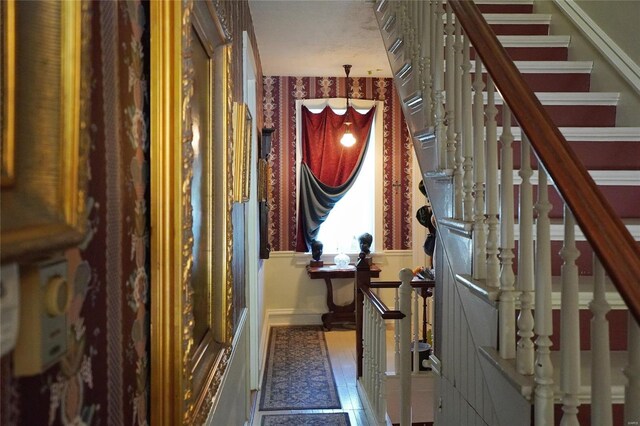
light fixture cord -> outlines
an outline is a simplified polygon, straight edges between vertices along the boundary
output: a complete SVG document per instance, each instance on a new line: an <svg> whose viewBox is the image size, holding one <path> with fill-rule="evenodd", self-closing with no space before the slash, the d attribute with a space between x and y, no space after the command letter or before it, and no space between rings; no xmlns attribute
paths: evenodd
<svg viewBox="0 0 640 426"><path fill-rule="evenodd" d="M349 75L351 67L351 65L347 64L343 65L343 66L345 70L346 78L346 106L347 110L346 112L348 115L349 101L349 94L350 90L349 83Z"/></svg>

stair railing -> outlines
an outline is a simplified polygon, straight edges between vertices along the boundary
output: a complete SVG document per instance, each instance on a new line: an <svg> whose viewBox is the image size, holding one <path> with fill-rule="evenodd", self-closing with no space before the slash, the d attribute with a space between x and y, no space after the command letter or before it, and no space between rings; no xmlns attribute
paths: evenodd
<svg viewBox="0 0 640 426"><path fill-rule="evenodd" d="M640 338L638 328L640 315L640 249L516 67L474 3L466 0L433 0L422 2L381 0L376 4L376 10L404 111L424 177L452 177L454 193L444 199L453 204L453 218L472 230L473 252L471 276L463 277L485 291L487 297L499 305L499 354L504 359L513 359L519 374L534 376L535 424L553 424L553 404L562 398L564 422L576 422L581 381L578 305L578 276L576 264L580 254L576 247L575 225L593 250L597 276L593 303L593 371L610 371L606 313L607 307L602 296L603 275L609 277L629 309L629 335L625 419L636 422L640 413L640 382ZM551 212L555 211L549 197L549 182L553 185L562 199L564 213L561 322L562 334L559 365L552 365L552 277ZM518 213L519 253L515 259L514 212L513 119L521 129ZM601 377L603 387L592 386L592 399L596 412L603 420L611 417L609 380L606 374ZM498 170L498 125L502 126L500 134L500 166ZM532 186L537 183L537 200L534 207ZM554 380L554 367L561 371ZM516 305L521 308L516 319ZM518 278L513 272L517 264Z"/></svg>
<svg viewBox="0 0 640 426"><path fill-rule="evenodd" d="M358 360L358 390L371 423L379 425L386 425L388 420L387 405L387 353L386 322L392 320L398 325L394 355L395 371L400 383L399 401L401 426L410 426L412 422L411 391L412 365L415 372L419 370L417 333L419 312L417 305L417 290L434 288L434 281L414 281L412 271L406 268L401 270L399 274L400 281L382 281L372 282L370 278L370 264L362 252L356 267L356 333ZM397 297L395 309L389 309L376 292L381 289L396 289ZM415 295L415 308L412 309L412 295ZM414 334L412 363L412 333Z"/></svg>

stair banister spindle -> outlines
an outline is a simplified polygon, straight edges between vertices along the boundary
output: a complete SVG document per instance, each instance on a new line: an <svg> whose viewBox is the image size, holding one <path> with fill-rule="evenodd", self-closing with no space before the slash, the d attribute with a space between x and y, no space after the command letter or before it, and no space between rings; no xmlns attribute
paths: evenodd
<svg viewBox="0 0 640 426"><path fill-rule="evenodd" d="M368 395L371 390L369 386L370 383L369 378L371 360L369 355L370 351L370 341L369 330L372 319L371 312L371 303L367 297L364 298L363 315L364 318L363 323L363 368L362 383Z"/></svg>
<svg viewBox="0 0 640 426"><path fill-rule="evenodd" d="M579 274L576 261L580 254L575 244L575 220L568 206L564 205L564 244L560 254L564 261L561 267L562 284L561 301L561 349L560 387L563 394L563 414L560 425L565 426L579 425L577 417L579 404L578 395L580 384L580 339L578 287Z"/></svg>
<svg viewBox="0 0 640 426"><path fill-rule="evenodd" d="M413 349L412 356L412 374L418 373L419 369L418 364L419 366L419 323L419 299L418 292L414 290L412 293L413 303L413 307L410 315L412 319L412 330L413 328L412 337L413 338L412 345Z"/></svg>
<svg viewBox="0 0 640 426"><path fill-rule="evenodd" d="M483 90L485 86L481 76L482 64L480 58L476 55L474 82L473 86L474 92L473 115L473 156L474 160L473 171L474 184L473 191L474 200L473 219L474 223L473 228L473 279L486 279L486 246L485 223L485 191L484 172L485 168L484 119L484 107Z"/></svg>
<svg viewBox="0 0 640 426"><path fill-rule="evenodd" d="M473 222L473 132L472 109L472 89L470 51L470 47L469 38L465 35L463 39L462 85L462 136L463 158L463 189L464 193L463 204L463 218L465 222Z"/></svg>
<svg viewBox="0 0 640 426"><path fill-rule="evenodd" d="M455 77L456 73L455 66L455 53L454 49L455 35L455 27L453 23L453 15L451 5L447 1L446 10L446 18L447 20L445 28L446 32L446 45L445 49L446 67L445 81L446 97L446 126L447 140L446 144L447 154L446 156L447 162L446 168L453 172L456 168L456 152L455 123L458 118L455 114Z"/></svg>
<svg viewBox="0 0 640 426"><path fill-rule="evenodd" d="M434 125L433 120L433 112L432 73L432 66L431 61L433 45L431 20L432 16L431 9L431 1L423 2L423 12L420 18L423 26L423 31L420 45L421 49L421 58L424 63L423 71L422 86L423 104L425 109L426 127L431 127Z"/></svg>
<svg viewBox="0 0 640 426"><path fill-rule="evenodd" d="M628 341L627 345L628 357L628 363L623 372L627 379L627 383L625 387L625 393L624 424L627 425L637 423L640 418L640 385L640 327L630 312L628 315Z"/></svg>
<svg viewBox="0 0 640 426"><path fill-rule="evenodd" d="M594 425L612 426L611 387L611 374L609 332L609 323L606 317L611 308L605 297L605 271L598 258L594 254L593 259L594 282L593 299L589 306L592 313L591 326L591 350L592 354L591 377L591 418Z"/></svg>
<svg viewBox="0 0 640 426"><path fill-rule="evenodd" d="M394 370L396 373L400 371L400 320L394 320ZM394 294L395 294L394 301L394 310L400 310L399 289L395 287Z"/></svg>
<svg viewBox="0 0 640 426"><path fill-rule="evenodd" d="M454 183L454 217L459 220L463 219L463 158L462 135L462 72L463 52L462 31L460 23L456 20L455 25L454 60L454 90L455 102L454 106L455 130L455 160Z"/></svg>
<svg viewBox="0 0 640 426"><path fill-rule="evenodd" d="M498 163L497 140L497 127L496 116L498 111L495 105L495 87L490 75L487 75L487 104L485 112L486 116L486 166L485 170L486 192L486 221L488 230L486 242L486 259L487 275L486 286L492 288L498 288L500 285L500 261L498 257L499 252L498 235ZM515 342L515 325L513 325L513 338L508 342ZM511 357L515 357L515 349ZM502 220L506 220L503 216Z"/></svg>
<svg viewBox="0 0 640 426"><path fill-rule="evenodd" d="M500 140L501 144L500 205L500 256L501 260L500 281L499 319L500 335L500 354L503 359L512 359L516 357L515 297L514 289L515 275L513 270L514 228L513 157L511 126L511 112L505 105L502 112L503 131ZM498 187L497 182L489 184L488 178L488 190L495 194L488 195L489 205L493 210L493 205L498 203L497 197ZM490 145L495 131L495 120L489 120L487 128L487 140ZM493 222L497 220L494 213L489 211L489 241L493 240L492 234ZM497 153L488 151L488 155L497 163ZM488 78L489 87L493 88L493 82ZM493 163L488 169L496 167ZM490 264L490 270L494 267Z"/></svg>
<svg viewBox="0 0 640 426"><path fill-rule="evenodd" d="M373 335L374 339L373 343L374 355L374 389L373 398L375 406L374 410L380 420L380 403L381 395L382 377L381 370L382 372L381 358L382 358L380 345L381 341L380 330L383 326L384 322L380 315L375 315Z"/></svg>
<svg viewBox="0 0 640 426"><path fill-rule="evenodd" d="M411 319L409 314L411 309L411 293L412 291L410 283L413 277L412 270L405 268L400 271L399 276L401 282L400 289L400 310L406 316L400 320L401 322L401 369L398 373L400 377L400 402L401 406L400 421L400 426L411 426L411 406L410 402L411 394L411 359L410 357Z"/></svg>
<svg viewBox="0 0 640 426"><path fill-rule="evenodd" d="M519 228L518 273L517 286L520 293L520 311L517 322L519 339L517 344L516 363L517 371L524 375L532 375L534 371L534 351L533 336L534 320L533 313L534 269L533 216L533 204L532 185L530 179L532 175L530 145L526 135L522 134L521 145L521 158L519 174L521 180L519 210L518 216ZM511 113L505 105L505 108L508 112L503 119L503 128L511 125Z"/></svg>
<svg viewBox="0 0 640 426"><path fill-rule="evenodd" d="M432 59L434 75L433 79L434 89L434 118L436 137L436 142L439 154L438 158L439 164L439 169L447 169L447 141L444 123L445 118L444 103L444 86L443 82L444 78L444 37L443 18L444 10L442 0L437 0L435 5L436 9L436 30L434 56Z"/></svg>
<svg viewBox="0 0 640 426"><path fill-rule="evenodd" d="M379 335L380 367L378 374L380 379L379 394L379 398L378 419L384 420L386 416L386 410L387 406L386 401L386 366L387 362L386 355L386 335L385 330L386 326L384 321L381 317L381 325L378 331Z"/></svg>
<svg viewBox="0 0 640 426"><path fill-rule="evenodd" d="M553 331L552 322L551 284L552 277L551 268L550 222L548 215L551 208L548 196L547 172L540 166L538 184L538 201L536 205L537 217L536 231L535 288L535 325L534 330L537 335L536 344L536 356L534 381L536 385L534 393L535 405L534 412L535 426L546 426L554 424L553 368L550 356L550 349L552 345L550 337Z"/></svg>

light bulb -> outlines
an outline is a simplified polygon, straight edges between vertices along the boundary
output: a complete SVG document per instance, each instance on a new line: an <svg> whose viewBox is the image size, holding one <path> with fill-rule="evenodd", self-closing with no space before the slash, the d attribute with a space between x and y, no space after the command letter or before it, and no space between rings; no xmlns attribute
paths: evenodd
<svg viewBox="0 0 640 426"><path fill-rule="evenodd" d="M348 128L343 135L340 141L342 145L346 147L350 147L354 145L356 141L355 137L353 135Z"/></svg>

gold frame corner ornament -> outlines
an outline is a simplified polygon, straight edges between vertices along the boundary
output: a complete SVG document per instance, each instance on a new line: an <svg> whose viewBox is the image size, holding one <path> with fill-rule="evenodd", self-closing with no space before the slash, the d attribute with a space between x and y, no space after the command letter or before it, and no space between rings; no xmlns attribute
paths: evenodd
<svg viewBox="0 0 640 426"><path fill-rule="evenodd" d="M209 2L151 2L151 73L155 76L151 81L151 185L156 188L151 194L151 225L154 232L151 243L152 288L156 289L151 295L151 423L155 425L192 424L204 422L213 406L231 355L232 327L232 236L231 213L233 198L231 171L232 135L231 122L232 108L231 47ZM211 235L202 236L210 241L209 257L205 263L211 277L209 329L199 342L194 337L194 289L194 261L193 206L191 197L194 161L192 122L192 106L199 102L194 98L195 84L211 84L211 133L202 146L210 151L205 157L211 174L206 177L211 216L207 218ZM213 75L207 81L199 67L194 66L193 50L196 39L208 56Z"/></svg>
<svg viewBox="0 0 640 426"><path fill-rule="evenodd" d="M2 11L3 31L2 42L3 68L2 112L4 122L2 136L2 224L0 234L0 259L3 263L9 261L27 261L80 243L86 237L87 217L88 152L90 143L89 129L91 64L90 59L90 12L88 2L33 3L10 0L3 3ZM34 27L26 24L30 15L39 16L44 24ZM42 73L47 76L34 82L31 77ZM28 219L22 215L26 208L33 212ZM44 36L51 33L59 33L59 39ZM45 165L38 159L45 158L49 159ZM23 93L20 99L15 96L18 92ZM57 128L59 132L51 132L50 128ZM35 98L34 93L44 94ZM15 69L19 62L20 70Z"/></svg>

